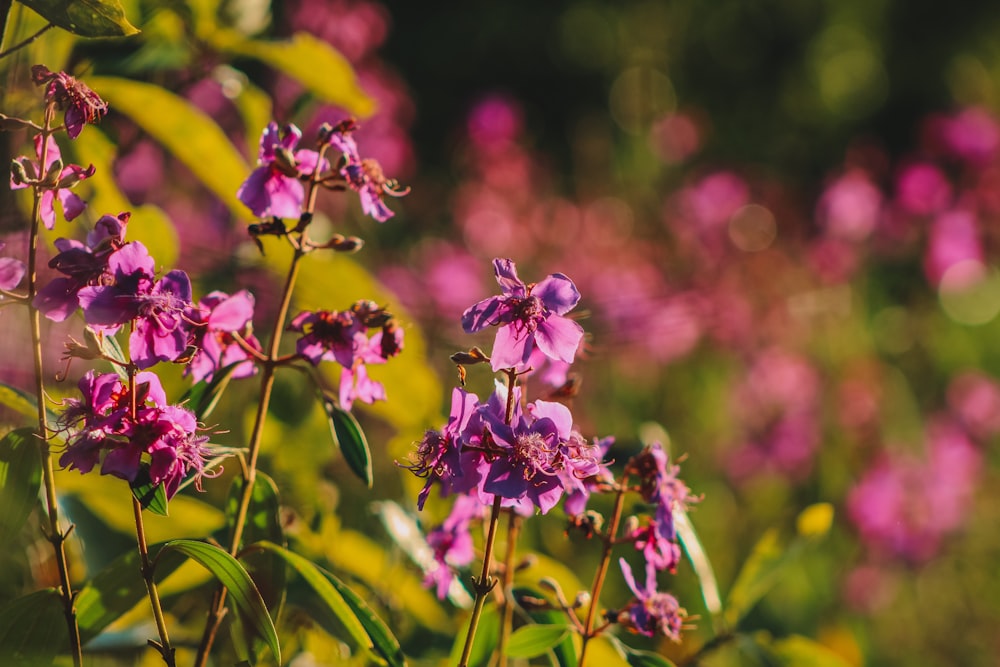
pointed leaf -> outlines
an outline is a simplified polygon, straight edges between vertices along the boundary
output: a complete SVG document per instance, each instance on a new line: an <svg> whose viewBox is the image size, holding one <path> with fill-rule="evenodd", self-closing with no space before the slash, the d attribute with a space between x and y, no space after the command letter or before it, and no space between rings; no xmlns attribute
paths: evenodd
<svg viewBox="0 0 1000 667"><path fill-rule="evenodd" d="M33 428L22 428L7 433L0 441L0 522L0 544L6 543L22 528L37 500L42 477L42 463L40 451Z"/></svg>
<svg viewBox="0 0 1000 667"><path fill-rule="evenodd" d="M370 449L364 434L358 422L351 413L342 409L331 399L323 397L322 404L327 415L331 433L335 443L340 449L348 465L355 474L371 488L373 484L373 478Z"/></svg>
<svg viewBox="0 0 1000 667"><path fill-rule="evenodd" d="M125 367L128 362L120 345L115 336L106 334L96 334L88 326L85 331L85 335L95 335L99 341L102 353L109 358L119 362L111 364L113 368L120 378L127 381L128 375Z"/></svg>
<svg viewBox="0 0 1000 667"><path fill-rule="evenodd" d="M138 550L133 549L116 559L90 580L77 594L75 605L82 641L86 642L100 634L106 627L126 613L148 595L140 570ZM150 547L150 554L156 554L156 580L163 579L179 568L185 560L181 554L173 552L159 553L163 545L154 545Z"/></svg>
<svg viewBox="0 0 1000 667"><path fill-rule="evenodd" d="M55 25L80 36L93 38L102 37L120 37L136 34L140 31L129 22L120 3L116 0L21 0L23 4L29 7Z"/></svg>
<svg viewBox="0 0 1000 667"><path fill-rule="evenodd" d="M66 622L59 592L55 589L49 588L15 599L0 607L0 664L7 665L45 666L50 665L58 652L68 643Z"/></svg>
<svg viewBox="0 0 1000 667"><path fill-rule="evenodd" d="M233 373L242 361L229 365L214 373L210 381L203 380L191 386L184 394L180 402L188 404L200 421L206 419L215 409L230 381Z"/></svg>
<svg viewBox="0 0 1000 667"><path fill-rule="evenodd" d="M37 421L38 417L37 401L34 396L22 390L2 382L0 382L0 405L3 405L33 421ZM51 410L47 410L47 417L50 422L54 423L56 420L56 416Z"/></svg>
<svg viewBox="0 0 1000 667"><path fill-rule="evenodd" d="M630 647L618 638L610 634L604 635L609 639L615 649L621 657L625 659L627 663L633 667L676 667L674 663L660 655L655 653L634 649Z"/></svg>
<svg viewBox="0 0 1000 667"><path fill-rule="evenodd" d="M152 483L148 464L142 464L135 479L129 483L133 496L138 500L143 508L162 516L168 516L168 503L163 483Z"/></svg>
<svg viewBox="0 0 1000 667"><path fill-rule="evenodd" d="M241 612L255 634L265 641L271 650L276 662L281 663L279 643L274 626L259 592L249 575L241 564L228 553L217 547L206 543L189 540L174 540L164 545L163 552L177 551L196 561L207 569L228 589L230 597Z"/></svg>
<svg viewBox="0 0 1000 667"><path fill-rule="evenodd" d="M405 667L406 663L404 655L398 642L387 626L374 612L361 597L329 571L321 570L324 575L343 597L370 637L376 650L386 661L392 667Z"/></svg>
<svg viewBox="0 0 1000 667"><path fill-rule="evenodd" d="M576 667L578 662L574 642L574 632L569 632L551 648L553 652L559 667ZM566 617L563 612L552 609L532 610L528 612L532 620L539 625L557 626L565 624ZM513 591L515 600L519 600L526 596L540 599L544 599L545 595L537 590L525 587L515 587Z"/></svg>
<svg viewBox="0 0 1000 667"><path fill-rule="evenodd" d="M713 567L701 542L685 510L681 508L674 511L675 526L679 539L699 581L701 592L707 610L711 616L711 624L717 635L721 630L722 601Z"/></svg>
<svg viewBox="0 0 1000 667"><path fill-rule="evenodd" d="M369 116L375 109L374 102L362 89L348 60L327 43L307 33L295 33L290 40L276 41L248 40L234 31L216 30L207 36L218 49L233 54L257 59L295 79L319 99L338 106L357 116Z"/></svg>
<svg viewBox="0 0 1000 667"><path fill-rule="evenodd" d="M531 658L542 654L553 648L569 635L571 628L567 625L527 625L519 628L511 634L507 649L508 655L513 658Z"/></svg>
<svg viewBox="0 0 1000 667"><path fill-rule="evenodd" d="M183 163L238 217L245 220L254 219L247 209L236 197L236 193L251 169L243 157L216 122L208 115L184 99L156 85L113 77L89 77L88 82L115 110L128 116Z"/></svg>

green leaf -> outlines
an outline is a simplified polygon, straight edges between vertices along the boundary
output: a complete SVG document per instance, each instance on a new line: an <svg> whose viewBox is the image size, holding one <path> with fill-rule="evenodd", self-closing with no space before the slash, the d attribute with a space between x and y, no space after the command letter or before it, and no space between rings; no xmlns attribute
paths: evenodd
<svg viewBox="0 0 1000 667"><path fill-rule="evenodd" d="M332 400L323 396L321 401L328 418L330 429L335 445L339 447L348 465L355 474L371 488L373 484L373 478L370 449L364 434L358 422L351 413L342 409Z"/></svg>
<svg viewBox="0 0 1000 667"><path fill-rule="evenodd" d="M0 664L7 665L46 666L51 664L57 654L68 643L66 622L59 592L53 588L47 588L13 600L0 607Z"/></svg>
<svg viewBox="0 0 1000 667"><path fill-rule="evenodd" d="M578 662L574 642L574 633L570 632L565 635L562 640L555 644L552 649L559 667L576 667ZM545 609L541 610L532 610L528 612L532 620L539 625L557 626L565 624L566 618L563 612L552 609ZM545 595L539 591L528 587L515 587L513 593L515 600L519 600L526 596L534 598L544 599Z"/></svg>
<svg viewBox="0 0 1000 667"><path fill-rule="evenodd" d="M375 109L375 103L362 89L348 60L327 43L307 33L297 32L288 41L272 41L248 40L235 31L220 29L207 34L206 38L218 49L232 54L256 59L294 78L320 100L336 105L357 116L369 116Z"/></svg>
<svg viewBox="0 0 1000 667"><path fill-rule="evenodd" d="M214 373L210 381L203 380L191 386L183 395L180 402L185 403L193 410L198 418L203 421L213 412L230 381L233 373L242 361L229 365Z"/></svg>
<svg viewBox="0 0 1000 667"><path fill-rule="evenodd" d="M191 558L209 570L227 589L231 598L254 633L265 641L273 654L276 663L281 664L280 649L277 634L260 593L247 572L239 562L229 554L221 549L207 543L190 540L174 540L164 545L162 552L177 551Z"/></svg>
<svg viewBox="0 0 1000 667"><path fill-rule="evenodd" d="M676 531L681 543L698 579L703 599L710 616L713 628L717 635L723 629L719 627L722 610L722 601L713 567L701 542L685 510L677 509L674 513Z"/></svg>
<svg viewBox="0 0 1000 667"><path fill-rule="evenodd" d="M38 420L38 413L37 402L35 397L15 387L0 382L0 403L10 409L32 420ZM54 422L54 415L50 412L49 414L50 420Z"/></svg>
<svg viewBox="0 0 1000 667"><path fill-rule="evenodd" d="M134 607L148 595L140 571L139 553L135 548L117 558L89 581L78 593L75 604L82 642L86 642L95 637L109 625ZM150 547L150 554L155 554L156 566L155 574L157 580L163 579L180 567L185 560L181 554L173 552L161 553L162 545L154 545Z"/></svg>
<svg viewBox="0 0 1000 667"><path fill-rule="evenodd" d="M128 374L125 368L128 362L122 349L115 336L107 334L95 333L90 327L86 327L85 332L85 336L95 336L99 343L101 350L105 356L117 362L111 365L120 378L126 381L128 380Z"/></svg>
<svg viewBox="0 0 1000 667"><path fill-rule="evenodd" d="M50 22L72 33L85 37L119 37L137 34L139 30L129 22L120 3L116 0L21 0L22 4L28 6Z"/></svg>
<svg viewBox="0 0 1000 667"><path fill-rule="evenodd" d="M238 189L251 170L243 157L216 122L208 115L183 98L156 85L118 78L104 77L92 77L87 81L115 110L128 116L190 169L195 176L230 208L234 215L245 220L254 220L247 208L235 197Z"/></svg>
<svg viewBox="0 0 1000 667"><path fill-rule="evenodd" d="M162 516L168 516L168 503L163 483L152 483L150 476L149 464L141 464L136 478L128 483L134 497L138 500L143 508Z"/></svg>
<svg viewBox="0 0 1000 667"><path fill-rule="evenodd" d="M618 653L625 659L627 663L633 667L676 667L673 662L656 653L634 649L630 647L613 635L608 634L607 636Z"/></svg>
<svg viewBox="0 0 1000 667"><path fill-rule="evenodd" d="M7 433L0 441L0 522L0 544L5 543L18 533L30 514L37 500L42 477L42 463L40 451L33 428L22 428Z"/></svg>
<svg viewBox="0 0 1000 667"><path fill-rule="evenodd" d="M570 629L569 625L527 625L519 628L512 633L509 639L507 650L509 657L516 658L531 658L542 654L552 649L570 634Z"/></svg>
<svg viewBox="0 0 1000 667"><path fill-rule="evenodd" d="M359 646L381 656L391 667L404 667L406 662L398 642L381 620L359 596L334 575L301 556L285 548L263 540L251 547L279 555L295 570L317 595L326 610L334 616Z"/></svg>

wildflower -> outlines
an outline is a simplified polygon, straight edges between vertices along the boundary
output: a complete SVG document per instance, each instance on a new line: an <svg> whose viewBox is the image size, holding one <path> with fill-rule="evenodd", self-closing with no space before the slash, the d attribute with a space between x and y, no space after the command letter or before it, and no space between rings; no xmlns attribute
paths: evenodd
<svg viewBox="0 0 1000 667"><path fill-rule="evenodd" d="M629 462L628 468L639 477L639 492L644 501L655 504L654 524L658 540L676 541L676 533L673 516L675 511L683 511L692 499L689 488L678 478L679 467L670 464L666 453L659 442L653 442Z"/></svg>
<svg viewBox="0 0 1000 667"><path fill-rule="evenodd" d="M242 290L230 296L220 291L214 291L201 299L191 313L193 337L189 343L198 349L185 371L195 384L203 380L210 380L215 372L236 364L230 377L241 378L253 375L256 371L251 355L235 341L234 334L239 334L250 347L260 350L259 341L253 336L251 321L254 309L254 297L248 291Z"/></svg>
<svg viewBox="0 0 1000 667"><path fill-rule="evenodd" d="M190 280L185 272L177 270L171 271L157 282L153 273L154 263L145 247L140 242L131 242L112 253L108 261L108 271L111 277L111 283L82 288L78 294L86 322L96 329L112 333L125 323L133 320L135 324L129 340L129 348L132 360L140 368L147 368L160 361L174 361L186 350L191 323L189 314L192 309Z"/></svg>
<svg viewBox="0 0 1000 667"><path fill-rule="evenodd" d="M33 82L37 85L45 85L45 101L53 102L61 109L65 110L64 123L69 138L74 139L79 135L85 123L96 124L107 112L107 104L92 90L82 82L63 72L54 73L43 65L36 65L31 68Z"/></svg>
<svg viewBox="0 0 1000 667"><path fill-rule="evenodd" d="M466 310L462 317L463 328L468 333L477 332L489 326L499 326L495 339L491 360L492 368L496 370L505 368L526 369L532 352L536 346L546 357L571 364L584 333L579 323L562 316L578 304L580 295L572 281L564 275L559 273L549 275L539 283L526 284L518 277L513 260L498 258L493 261L496 278L503 294L485 299Z"/></svg>
<svg viewBox="0 0 1000 667"><path fill-rule="evenodd" d="M351 134L357 127L353 120L348 119L333 127L326 125L321 131L321 135L330 145L341 153L342 158L339 172L349 187L358 193L363 212L379 222L384 222L394 216L393 211L382 201L385 195L397 197L408 195L409 189L400 189L396 181L388 178L384 175L381 165L374 159L360 157L357 146Z"/></svg>
<svg viewBox="0 0 1000 667"><path fill-rule="evenodd" d="M320 162L318 152L306 149L295 150L301 138L301 131L294 125L287 125L281 133L276 123L271 122L263 132L259 143L258 166L241 186L236 195L257 217L300 218L305 192L301 180L317 169L323 170L329 167L325 160Z"/></svg>
<svg viewBox="0 0 1000 667"><path fill-rule="evenodd" d="M651 564L655 570L667 570L674 572L680 560L680 548L677 542L664 535L657 521L649 521L631 531L627 534L627 539L634 540L635 547L642 552L646 563Z"/></svg>
<svg viewBox="0 0 1000 667"><path fill-rule="evenodd" d="M36 294L33 305L45 316L54 321L63 321L79 307L78 293L83 287L98 285L110 278L108 271L108 260L111 254L124 245L125 227L129 219L130 213L123 213L118 216L103 216L88 234L84 242L62 238L56 239L55 246L60 252L50 260L49 267L65 275L53 279Z"/></svg>
<svg viewBox="0 0 1000 667"><path fill-rule="evenodd" d="M296 316L289 325L289 330L302 333L296 344L296 352L316 366L323 360L335 360L346 368L352 367L357 351L367 344L366 327L349 311L304 311Z"/></svg>
<svg viewBox="0 0 1000 667"><path fill-rule="evenodd" d="M624 579L635 597L618 615L618 622L631 631L652 638L658 633L676 642L680 642L683 625L687 612L679 604L675 597L668 593L661 593L656 590L656 572L651 563L646 564L646 580L644 590L638 587L630 567L623 558L619 560Z"/></svg>
<svg viewBox="0 0 1000 667"><path fill-rule="evenodd" d="M50 136L45 140L40 133L34 139L37 163L24 156L17 159L13 162L10 187L14 190L40 185L42 191L39 203L39 216L47 229L54 229L56 218L54 204L57 199L60 203L66 220L71 221L82 213L86 204L80 197L71 191L78 183L94 175L97 171L92 164L87 169L73 164L62 166L61 153L55 140Z"/></svg>
<svg viewBox="0 0 1000 667"><path fill-rule="evenodd" d="M426 477L427 481L418 495L418 509L422 510L433 484L440 484L442 496L469 491L477 486L479 481L478 474L482 453L473 449L463 449L464 436L477 413L479 402L475 395L457 387L453 390L448 423L440 430L428 430L418 445L411 464L404 466L419 477Z"/></svg>

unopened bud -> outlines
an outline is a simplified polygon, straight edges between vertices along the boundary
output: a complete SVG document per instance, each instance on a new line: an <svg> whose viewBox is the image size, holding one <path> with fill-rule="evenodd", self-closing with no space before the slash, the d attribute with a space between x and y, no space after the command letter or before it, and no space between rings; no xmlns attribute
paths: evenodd
<svg viewBox="0 0 1000 667"><path fill-rule="evenodd" d="M99 343L93 335L85 336L86 344L82 344L71 337L65 344L64 359L73 358L78 358L86 360L93 360L103 358L104 356ZM90 333L89 329L84 332Z"/></svg>
<svg viewBox="0 0 1000 667"><path fill-rule="evenodd" d="M29 184L31 182L28 175L26 167L24 163L28 159L23 157L18 159L12 160L11 167L11 182L12 186L21 186Z"/></svg>
<svg viewBox="0 0 1000 667"><path fill-rule="evenodd" d="M580 591L576 596L572 605L572 608L576 609L584 607L589 605L591 601L591 594L587 591Z"/></svg>
<svg viewBox="0 0 1000 667"><path fill-rule="evenodd" d="M61 159L56 159L49 167L46 171L41 183L45 187L51 188L56 186L60 179L60 175L64 168L64 165Z"/></svg>
<svg viewBox="0 0 1000 667"><path fill-rule="evenodd" d="M459 352L451 355L450 359L456 364L469 365L480 363L489 362L490 360L480 348L475 347L466 352Z"/></svg>
<svg viewBox="0 0 1000 667"><path fill-rule="evenodd" d="M639 520L637 516L633 515L627 517L624 523L624 531L627 535L633 533L638 530L639 526Z"/></svg>
<svg viewBox="0 0 1000 667"><path fill-rule="evenodd" d="M96 171L95 166L91 165L85 170L73 169L59 180L56 186L59 189L66 189L74 187L83 180L92 176Z"/></svg>
<svg viewBox="0 0 1000 667"><path fill-rule="evenodd" d="M283 147L279 147L275 149L275 158L274 162L282 173L289 176L298 176L297 163L293 152L287 148Z"/></svg>

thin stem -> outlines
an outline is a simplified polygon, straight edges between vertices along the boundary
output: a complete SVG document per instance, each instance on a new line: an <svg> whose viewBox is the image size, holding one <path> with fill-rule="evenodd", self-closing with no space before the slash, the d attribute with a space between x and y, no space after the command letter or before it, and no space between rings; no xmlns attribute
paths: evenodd
<svg viewBox="0 0 1000 667"><path fill-rule="evenodd" d="M508 640L512 629L513 613L514 609L513 588L514 572L515 568L514 559L522 518L513 511L509 511L508 532L503 574L503 616L497 644L498 667L506 667L507 661L506 653Z"/></svg>
<svg viewBox="0 0 1000 667"><path fill-rule="evenodd" d="M0 60L29 45L46 32L52 28L56 27L55 24L50 22L45 26L32 35L11 47L0 52ZM2 38L2 32L0 32L0 38Z"/></svg>
<svg viewBox="0 0 1000 667"><path fill-rule="evenodd" d="M299 242L292 242L294 250L286 278L266 357L258 357L262 364L260 392L257 409L248 447L247 459L243 468L243 483L228 552L234 556L239 552L243 531L255 481L258 457L273 388L276 368L280 365L279 354L281 340L289 310L301 260L305 253L306 230L303 221L311 219L315 209L321 176L320 169L327 146L322 146L319 151L315 169L310 180L306 204L298 226ZM198 667L205 667L210 652L224 615L227 589L220 586L214 594L194 665Z"/></svg>
<svg viewBox="0 0 1000 667"><path fill-rule="evenodd" d="M36 434L42 458L43 480L48 521L47 531L49 540L53 545L60 582L60 589L74 667L82 667L82 646L74 602L75 598L69 574L69 566L65 546L66 539L72 527L65 531L61 530L54 476L54 466L50 450L45 396L40 314L33 304L37 289L37 269L39 234L41 189L36 186L33 190L33 201L27 265L27 293L25 299L29 309L29 322L33 356L38 429ZM40 171L44 173L44 165L47 157L48 137L51 133L51 121L55 111L53 105L47 105L45 113Z"/></svg>
<svg viewBox="0 0 1000 667"><path fill-rule="evenodd" d="M584 626L585 630L582 636L582 645L578 663L578 667L584 667L589 641L598 634L598 630L594 628L594 624L600 596L607 573L621 518L625 494L627 490L628 472L626 472L618 486L611 518L607 531L603 536L603 546L602 557L591 588L591 598Z"/></svg>
<svg viewBox="0 0 1000 667"><path fill-rule="evenodd" d="M159 643L150 640L149 644L157 648L168 667L176 667L174 649L171 647L163 611L154 579L154 568L151 566L144 528L141 503L133 496L132 501L136 530L137 543L140 556L140 566L160 639ZM130 385L135 383L130 376Z"/></svg>
<svg viewBox="0 0 1000 667"><path fill-rule="evenodd" d="M474 580L474 585L476 596L465 643L458 667L467 667L474 639L485 601L497 582L489 573L492 566L492 557L501 508L502 496L496 495L493 503L486 542L484 550L483 565L480 577Z"/></svg>

